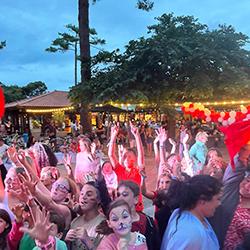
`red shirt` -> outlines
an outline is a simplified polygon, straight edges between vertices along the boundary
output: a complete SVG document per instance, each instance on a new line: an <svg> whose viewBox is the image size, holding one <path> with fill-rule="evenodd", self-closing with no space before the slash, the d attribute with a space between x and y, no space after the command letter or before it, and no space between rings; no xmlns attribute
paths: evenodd
<svg viewBox="0 0 250 250"><path fill-rule="evenodd" d="M118 183L123 180L129 180L134 182L138 184L140 188L141 182L141 176L137 167L131 168L131 170L129 171L126 170L126 168L118 163L115 168L114 170L116 174L118 179ZM143 211L144 207L143 204L142 195L140 191L138 202L136 206L136 211L138 212Z"/></svg>
<svg viewBox="0 0 250 250"><path fill-rule="evenodd" d="M244 239L244 235L249 232L250 232L250 208L241 208L239 206L235 212L234 216L227 232L226 238L225 240L224 249L230 250L234 250L238 245L242 243Z"/></svg>
<svg viewBox="0 0 250 250"><path fill-rule="evenodd" d="M146 230L147 219L145 214L141 213L138 213L140 217L140 219L139 220L132 223L132 227L131 231L134 232L139 232L145 236Z"/></svg>

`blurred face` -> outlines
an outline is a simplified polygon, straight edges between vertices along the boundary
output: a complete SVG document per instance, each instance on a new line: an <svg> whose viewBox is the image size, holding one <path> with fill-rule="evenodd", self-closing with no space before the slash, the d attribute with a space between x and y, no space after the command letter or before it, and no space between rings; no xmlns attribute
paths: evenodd
<svg viewBox="0 0 250 250"><path fill-rule="evenodd" d="M96 188L91 185L85 184L82 189L80 195L79 200L80 206L82 211L89 211L93 209L97 208L99 201L99 199Z"/></svg>
<svg viewBox="0 0 250 250"><path fill-rule="evenodd" d="M211 159L217 159L218 158L218 154L217 154L216 150L212 150L208 152L208 158Z"/></svg>
<svg viewBox="0 0 250 250"><path fill-rule="evenodd" d="M20 189L21 188L20 184L21 185L20 181L16 173L15 169L10 169L7 174L4 182L6 187L5 186L6 191L12 190L16 191Z"/></svg>
<svg viewBox="0 0 250 250"><path fill-rule="evenodd" d="M104 175L108 175L112 174L113 170L112 166L110 162L106 162L103 166L102 171Z"/></svg>
<svg viewBox="0 0 250 250"><path fill-rule="evenodd" d="M43 170L42 168L40 179L41 181L46 187L51 185L53 181L52 179L53 179L51 175L51 172L47 170L48 171L43 171Z"/></svg>
<svg viewBox="0 0 250 250"><path fill-rule="evenodd" d="M123 205L112 209L109 215L109 219L108 223L110 228L113 229L114 233L119 236L124 236L130 233L132 225L132 219L127 207L128 206Z"/></svg>
<svg viewBox="0 0 250 250"><path fill-rule="evenodd" d="M200 201L201 207L201 211L203 216L207 218L212 217L214 214L216 209L221 203L221 193L214 195L212 199L210 201L206 201L202 200Z"/></svg>
<svg viewBox="0 0 250 250"><path fill-rule="evenodd" d="M212 167L210 170L209 175L219 180L222 180L223 176L223 174L224 174L222 169L219 167Z"/></svg>
<svg viewBox="0 0 250 250"><path fill-rule="evenodd" d="M127 151L124 156L124 165L126 168L130 168L134 167L137 161L137 158L135 154L131 151Z"/></svg>
<svg viewBox="0 0 250 250"><path fill-rule="evenodd" d="M246 150L245 149L242 153L241 151L239 157L240 160L244 165L245 166L250 169L250 145L247 145Z"/></svg>
<svg viewBox="0 0 250 250"><path fill-rule="evenodd" d="M163 176L165 177L161 177L159 181L158 189L161 190L168 190L168 189L170 185L171 181L168 176Z"/></svg>
<svg viewBox="0 0 250 250"><path fill-rule="evenodd" d="M247 177L241 182L240 187L240 194L243 198L250 199L250 176L248 177Z"/></svg>
<svg viewBox="0 0 250 250"><path fill-rule="evenodd" d="M201 134L199 138L199 142L200 141L205 144L208 140L208 136L205 134Z"/></svg>
<svg viewBox="0 0 250 250"><path fill-rule="evenodd" d="M178 161L178 156L176 155L171 156L167 161L167 164L171 167L173 167L175 163L176 164Z"/></svg>
<svg viewBox="0 0 250 250"><path fill-rule="evenodd" d="M7 222L1 218L0 219L0 234L4 232L3 231L9 227L9 224L5 223Z"/></svg>
<svg viewBox="0 0 250 250"><path fill-rule="evenodd" d="M61 179L63 178L59 179L55 182L53 183L51 191L51 195L52 199L56 202L60 202L64 201L67 197L69 193L70 189L68 181L65 179Z"/></svg>
<svg viewBox="0 0 250 250"><path fill-rule="evenodd" d="M128 203L131 208L135 206L136 205L138 201L137 197L134 197L134 195L132 191L132 190L125 186L120 186L118 189L117 196L120 198L118 199L122 199Z"/></svg>

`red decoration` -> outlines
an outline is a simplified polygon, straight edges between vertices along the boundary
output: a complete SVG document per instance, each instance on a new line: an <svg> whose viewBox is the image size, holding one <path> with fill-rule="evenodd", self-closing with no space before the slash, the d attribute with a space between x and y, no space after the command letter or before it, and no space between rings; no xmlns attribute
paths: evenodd
<svg viewBox="0 0 250 250"><path fill-rule="evenodd" d="M0 88L0 118L3 117L5 108L5 100L3 91L1 87Z"/></svg>
<svg viewBox="0 0 250 250"><path fill-rule="evenodd" d="M242 121L250 114L250 105L243 109L248 111L244 113L240 111L235 112L237 111L224 112L225 114L222 118L221 113L222 112L218 112L212 109L212 110L205 109L204 105L199 104L189 103L185 103L181 108L184 114L189 114L194 118L199 118L203 120L211 121L212 122L216 122L220 121L221 123L224 121L229 122L229 124L231 124L235 122Z"/></svg>

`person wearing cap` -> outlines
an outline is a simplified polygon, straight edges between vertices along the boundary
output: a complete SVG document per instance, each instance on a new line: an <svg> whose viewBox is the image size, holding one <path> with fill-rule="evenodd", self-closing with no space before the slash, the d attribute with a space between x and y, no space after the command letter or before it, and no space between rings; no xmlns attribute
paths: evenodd
<svg viewBox="0 0 250 250"><path fill-rule="evenodd" d="M206 157L208 150L206 144L206 143L208 139L208 135L206 132L202 131L198 132L195 139L196 139L196 141L189 151L189 154L191 159L193 163L193 170L194 174L199 174L202 169L203 171L204 164L205 166Z"/></svg>

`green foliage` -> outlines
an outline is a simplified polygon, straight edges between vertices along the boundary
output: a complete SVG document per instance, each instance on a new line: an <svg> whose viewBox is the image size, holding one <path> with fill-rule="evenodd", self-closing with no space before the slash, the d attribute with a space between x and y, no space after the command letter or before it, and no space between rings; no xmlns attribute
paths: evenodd
<svg viewBox="0 0 250 250"><path fill-rule="evenodd" d="M5 98L5 102L8 103L24 99L26 98L36 96L45 93L47 89L47 87L44 82L38 81L37 82L33 82L29 83L25 86L24 87L20 87L16 85L12 85L8 86L1 83L0 84L3 89Z"/></svg>
<svg viewBox="0 0 250 250"><path fill-rule="evenodd" d="M58 33L58 38L52 41L52 43L50 47L45 49L45 51L50 52L64 52L77 49L77 51L79 50L77 46L77 48L75 47L76 43L78 47L79 43L79 28L73 24L69 24L65 26L67 28L68 32ZM105 44L105 40L97 37L97 33L95 29L90 27L89 31L90 37L90 44L93 45L103 45Z"/></svg>
<svg viewBox="0 0 250 250"><path fill-rule="evenodd" d="M6 47L6 41L0 41L0 49L4 49L2 48Z"/></svg>
<svg viewBox="0 0 250 250"><path fill-rule="evenodd" d="M26 86L22 87L22 89L26 97L31 97L40 95L46 92L47 88L46 84L44 82L40 81L35 81L37 82L32 82L27 84Z"/></svg>
<svg viewBox="0 0 250 250"><path fill-rule="evenodd" d="M137 3L137 8L140 9L147 11L153 10L152 9L154 5L154 2L149 0L138 0Z"/></svg>
<svg viewBox="0 0 250 250"><path fill-rule="evenodd" d="M93 65L99 62L105 62L101 68L94 68L94 74L91 80L87 82L87 86L76 90L72 88L74 99L76 95L83 96L90 102L121 101L137 102L139 101L155 103L162 105L168 101L203 100L223 99L231 98L232 95L243 98L250 92L250 73L249 69L250 63L250 52L243 48L248 42L248 37L240 32L236 32L232 26L220 25L217 29L209 30L207 26L198 22L198 20L191 16L173 16L173 14L165 14L155 19L158 22L148 28L148 37L130 41L122 54L117 50L110 52L103 52L98 54L92 59Z"/></svg>
<svg viewBox="0 0 250 250"><path fill-rule="evenodd" d="M39 120L32 119L32 127L35 128L40 128L42 126Z"/></svg>
<svg viewBox="0 0 250 250"><path fill-rule="evenodd" d="M53 120L55 121L58 127L61 127L63 122L64 122L65 118L65 112L63 111L56 111L52 113Z"/></svg>

